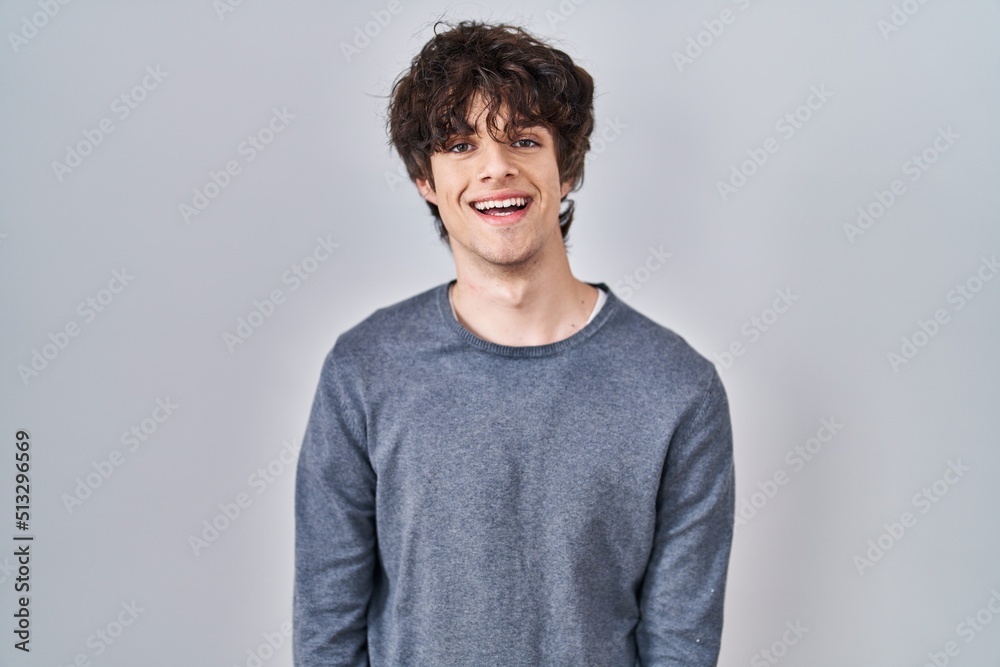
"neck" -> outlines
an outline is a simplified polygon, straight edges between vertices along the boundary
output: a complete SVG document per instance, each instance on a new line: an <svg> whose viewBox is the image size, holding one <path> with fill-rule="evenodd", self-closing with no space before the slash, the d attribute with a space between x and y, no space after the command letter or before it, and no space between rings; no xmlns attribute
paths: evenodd
<svg viewBox="0 0 1000 667"><path fill-rule="evenodd" d="M570 337L585 325L596 303L598 295L596 288L575 278L571 273L567 257L563 251L561 261L540 262L530 267L485 272L456 262L457 280L451 291L451 303L457 319L464 327L484 340L507 346L535 346L549 344Z"/></svg>

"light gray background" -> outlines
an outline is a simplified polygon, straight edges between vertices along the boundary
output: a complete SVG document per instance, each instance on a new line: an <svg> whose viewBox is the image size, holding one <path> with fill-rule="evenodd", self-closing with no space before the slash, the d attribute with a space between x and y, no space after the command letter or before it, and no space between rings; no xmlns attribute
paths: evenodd
<svg viewBox="0 0 1000 667"><path fill-rule="evenodd" d="M721 665L771 664L759 652L774 645L786 665L924 665L951 640L959 650L949 665L997 666L1000 618L968 637L958 626L1000 591L997 464L1000 280L975 282L981 261L998 256L1000 9L995 1L905 3L912 13L898 31L884 34L878 22L892 20L892 1L614 3L606 2L444 3L401 0L390 20L349 60L342 51L388 2L248 1L221 15L211 2L69 2L32 34L38 2L10 0L0 8L0 279L2 283L1 572L3 665L67 665L81 653L95 665L253 665L252 654L291 617L294 466L279 463L284 442L299 447L323 357L339 334L373 311L452 278L454 266L413 186L400 180L401 162L386 147L383 110L390 83L428 37L438 15L520 22L569 52L596 78L598 129L569 245L572 267L580 279L606 282L634 307L677 332L708 357L742 341L745 353L731 361L714 355L731 400L741 502L783 470L787 480L736 533ZM33 639L30 657L13 650L13 443L16 430L29 429L32 443ZM716 185L771 136L781 148L724 202ZM242 171L188 224L178 209L232 159ZM223 338L275 288L286 300L232 353ZM897 178L907 187L877 222L850 242L844 228ZM115 129L60 182L52 166L107 117ZM907 510L917 520L880 560L860 573L855 561ZM887 359L940 308L949 318L909 362L894 369ZM243 492L252 500L217 538L196 554L189 541ZM81 329L42 371L23 382L18 370L72 321ZM237 147L267 125L276 107L295 116L252 163ZM135 277L91 323L76 309L123 269ZM970 469L924 514L912 499L957 460ZM340 245L296 291L283 274L313 252L319 236ZM63 500L117 449L123 463L71 512ZM144 611L100 656L93 636L133 600ZM832 94L787 140L774 124L806 102L814 85ZM799 471L785 457L817 434L824 417L844 425ZM133 452L121 435L154 415L157 398L180 406ZM946 129L959 136L915 182L902 170ZM149 66L167 76L122 120L111 102L141 84ZM771 306L779 289L798 297L753 343L742 327ZM702 32L703 53L679 69L674 57ZM952 290L970 280L979 293L959 310ZM263 665L291 665L290 642L285 641ZM781 646L787 622L809 628L793 646ZM704 30L728 8L733 19L716 38ZM277 476L263 488L251 475L270 463ZM652 247L672 254L665 265L646 264Z"/></svg>

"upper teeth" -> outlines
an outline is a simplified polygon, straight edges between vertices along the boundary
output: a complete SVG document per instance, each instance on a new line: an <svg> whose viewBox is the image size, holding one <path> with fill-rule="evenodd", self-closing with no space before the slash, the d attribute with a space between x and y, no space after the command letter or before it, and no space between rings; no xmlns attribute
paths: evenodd
<svg viewBox="0 0 1000 667"><path fill-rule="evenodd" d="M474 203L474 207L478 210L486 210L492 208L506 207L515 205L518 206L524 206L527 202L526 198L517 197L503 200L492 200L476 202Z"/></svg>

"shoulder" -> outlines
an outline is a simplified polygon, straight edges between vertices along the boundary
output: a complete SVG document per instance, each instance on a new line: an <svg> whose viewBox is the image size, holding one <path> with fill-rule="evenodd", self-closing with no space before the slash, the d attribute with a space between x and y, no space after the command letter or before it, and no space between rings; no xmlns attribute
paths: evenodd
<svg viewBox="0 0 1000 667"><path fill-rule="evenodd" d="M694 346L678 332L652 319L616 297L616 315L608 322L611 338L624 354L634 357L639 362L653 369L668 370L672 373L695 378L704 378L715 373L715 366L708 358L696 350Z"/></svg>
<svg viewBox="0 0 1000 667"><path fill-rule="evenodd" d="M380 308L339 335L326 357L326 366L355 367L371 364L387 357L408 352L433 336L435 327L440 325L440 317L438 313L440 292L445 285L438 285L413 296Z"/></svg>
<svg viewBox="0 0 1000 667"><path fill-rule="evenodd" d="M686 402L700 403L710 394L722 391L722 384L715 365L678 332L650 318L616 297L616 314L608 323L606 341L616 349L624 362L636 372L653 379L653 384L669 388L672 395Z"/></svg>

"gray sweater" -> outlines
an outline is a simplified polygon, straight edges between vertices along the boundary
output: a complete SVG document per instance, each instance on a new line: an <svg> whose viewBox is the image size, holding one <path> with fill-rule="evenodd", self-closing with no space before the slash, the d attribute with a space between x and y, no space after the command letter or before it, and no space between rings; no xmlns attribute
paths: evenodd
<svg viewBox="0 0 1000 667"><path fill-rule="evenodd" d="M597 282L609 297L594 319L567 339L541 346L508 347L480 339L454 319L444 284L376 312L343 334L325 359L298 463L295 496L294 664L298 667L538 667L702 667L716 664L722 626L724 593L734 519L732 436L726 395L714 366L673 332L643 316Z"/></svg>

